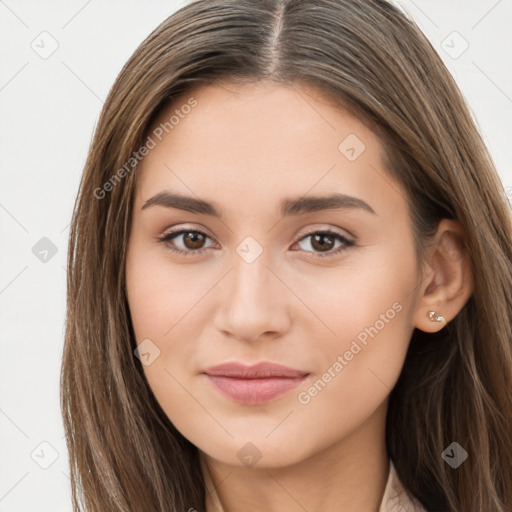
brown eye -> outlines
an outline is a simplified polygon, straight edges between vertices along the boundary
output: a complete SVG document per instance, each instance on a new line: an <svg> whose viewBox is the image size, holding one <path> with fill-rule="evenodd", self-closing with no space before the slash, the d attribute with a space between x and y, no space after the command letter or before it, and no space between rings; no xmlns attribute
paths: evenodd
<svg viewBox="0 0 512 512"><path fill-rule="evenodd" d="M335 244L335 240L333 236L329 234L320 233L318 234L312 235L311 242L311 246L317 250L322 252L327 251L333 248Z"/></svg>
<svg viewBox="0 0 512 512"><path fill-rule="evenodd" d="M196 230L188 230L184 229L182 230L176 231L163 236L159 240L163 243L173 252L185 255L193 255L201 253L209 247L204 244L210 237L204 233Z"/></svg>
<svg viewBox="0 0 512 512"><path fill-rule="evenodd" d="M183 239L183 244L189 249L200 249L204 243L205 238L200 232L191 231L184 234Z"/></svg>
<svg viewBox="0 0 512 512"><path fill-rule="evenodd" d="M320 257L325 257L334 256L344 251L348 248L355 245L355 242L336 232L328 230L326 231L315 231L307 234L300 239L297 243L300 247L300 244L309 239L309 246L313 249L311 250L303 246L301 249L314 255Z"/></svg>

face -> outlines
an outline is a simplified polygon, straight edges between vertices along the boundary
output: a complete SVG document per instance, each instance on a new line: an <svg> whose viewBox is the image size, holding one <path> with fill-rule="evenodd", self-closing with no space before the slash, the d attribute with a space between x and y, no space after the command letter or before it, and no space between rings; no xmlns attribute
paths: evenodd
<svg viewBox="0 0 512 512"><path fill-rule="evenodd" d="M296 463L354 435L385 405L401 370L412 332L418 280L414 242L404 190L383 168L381 143L367 127L312 89L261 83L238 86L217 84L192 90L163 112L151 130L147 154L139 166L126 268L127 291L131 316L145 375L158 402L179 431L210 458L240 467L247 455L260 459L259 466L277 467Z"/></svg>

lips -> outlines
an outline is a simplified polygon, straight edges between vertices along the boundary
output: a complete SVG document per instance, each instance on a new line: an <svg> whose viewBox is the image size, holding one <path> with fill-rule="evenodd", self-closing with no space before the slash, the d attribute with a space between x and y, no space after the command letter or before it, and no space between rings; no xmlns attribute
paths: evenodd
<svg viewBox="0 0 512 512"><path fill-rule="evenodd" d="M222 364L206 369L204 373L214 388L223 395L240 404L251 405L263 404L279 397L296 387L305 380L309 373L274 363L264 362L249 366L238 362L231 362Z"/></svg>

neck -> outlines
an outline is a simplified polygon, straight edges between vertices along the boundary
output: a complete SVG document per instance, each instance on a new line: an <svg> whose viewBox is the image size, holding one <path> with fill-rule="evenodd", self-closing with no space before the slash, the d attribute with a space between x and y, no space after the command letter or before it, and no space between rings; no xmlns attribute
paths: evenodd
<svg viewBox="0 0 512 512"><path fill-rule="evenodd" d="M207 484L207 512L236 512L242 510L253 512L296 512L330 510L349 510L353 512L379 512L380 506L389 474L389 463L385 442L385 422L388 404L384 404L355 432L305 459L291 465L275 467L261 467L257 465L252 468L228 465L207 456L204 452L200 452L202 470Z"/></svg>

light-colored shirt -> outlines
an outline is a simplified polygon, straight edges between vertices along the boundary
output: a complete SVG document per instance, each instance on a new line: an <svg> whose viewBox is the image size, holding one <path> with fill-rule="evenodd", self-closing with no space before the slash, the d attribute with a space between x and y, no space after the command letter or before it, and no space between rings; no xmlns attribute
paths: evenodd
<svg viewBox="0 0 512 512"><path fill-rule="evenodd" d="M382 500L380 505L379 512L427 512L418 501L412 501L407 495L398 477L392 461L390 459L389 464L389 474ZM224 512L224 511L208 471L205 471L204 476L206 487L210 492L206 507L207 512Z"/></svg>
<svg viewBox="0 0 512 512"><path fill-rule="evenodd" d="M392 461L390 461L389 475L382 500L380 505L379 512L427 512L417 500L413 501L408 497L397 474Z"/></svg>

